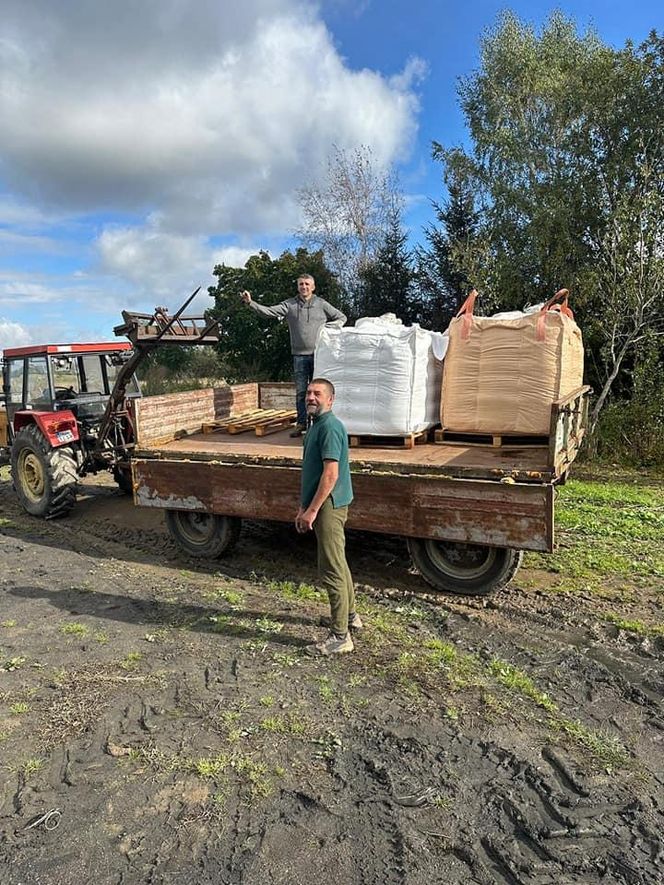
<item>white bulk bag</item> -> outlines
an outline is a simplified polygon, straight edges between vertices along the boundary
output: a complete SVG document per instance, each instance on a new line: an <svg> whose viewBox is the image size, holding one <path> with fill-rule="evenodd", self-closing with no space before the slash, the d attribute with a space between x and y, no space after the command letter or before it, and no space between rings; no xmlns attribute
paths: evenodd
<svg viewBox="0 0 664 885"><path fill-rule="evenodd" d="M336 390L334 412L350 434L377 435L401 435L423 431L439 422L442 364L448 341L447 336L421 329L419 325L405 326L392 313L379 317L368 317L358 320L354 327L323 326L319 333L315 351L314 375L331 380Z"/></svg>

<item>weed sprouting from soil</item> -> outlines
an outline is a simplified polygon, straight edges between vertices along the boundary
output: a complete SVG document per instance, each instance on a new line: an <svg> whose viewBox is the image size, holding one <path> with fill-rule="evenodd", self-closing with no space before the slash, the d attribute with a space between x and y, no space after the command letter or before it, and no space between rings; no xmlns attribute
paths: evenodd
<svg viewBox="0 0 664 885"><path fill-rule="evenodd" d="M0 621L0 626L4 628L11 628L16 626L17 624L16 620L12 619L8 619L1 622Z"/></svg>
<svg viewBox="0 0 664 885"><path fill-rule="evenodd" d="M0 663L0 671L5 672L11 672L20 669L25 664L27 659L23 656L18 655L4 660Z"/></svg>
<svg viewBox="0 0 664 885"><path fill-rule="evenodd" d="M128 671L135 669L143 658L143 654L140 652L129 652L125 657L123 661L120 662L120 666L123 670Z"/></svg>
<svg viewBox="0 0 664 885"><path fill-rule="evenodd" d="M29 712L30 708L29 704L25 702L16 702L9 706L9 710L10 714L16 716L25 714Z"/></svg>
<svg viewBox="0 0 664 885"><path fill-rule="evenodd" d="M60 632L66 635L74 636L78 638L82 638L88 635L89 629L86 625L76 622L70 622L60 625Z"/></svg>
<svg viewBox="0 0 664 885"><path fill-rule="evenodd" d="M303 583L297 583L290 581L269 581L266 586L268 590L279 595L283 598L289 601L323 601L324 595L322 591L309 584Z"/></svg>
<svg viewBox="0 0 664 885"><path fill-rule="evenodd" d="M20 765L20 769L27 778L42 770L45 764L44 760L40 758L28 758Z"/></svg>

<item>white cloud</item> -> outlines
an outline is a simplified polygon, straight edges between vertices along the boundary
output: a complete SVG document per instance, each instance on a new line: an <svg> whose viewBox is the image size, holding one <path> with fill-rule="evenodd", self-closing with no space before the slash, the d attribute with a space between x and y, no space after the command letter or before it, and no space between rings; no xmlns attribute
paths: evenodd
<svg viewBox="0 0 664 885"><path fill-rule="evenodd" d="M0 351L6 348L24 346L32 343L31 334L27 327L0 316Z"/></svg>
<svg viewBox="0 0 664 885"><path fill-rule="evenodd" d="M4 40L0 44L0 131L0 160L6 180L28 197L45 199L62 209L77 210L105 207L140 213L157 210L164 233L253 235L259 231L284 233L298 223L292 193L325 161L334 143L343 149L368 144L379 162L388 163L405 152L414 133L417 103L412 86L422 72L417 60L410 61L402 75L389 79L369 70L349 70L312 4L293 0L251 0L231 5L212 0L142 0L139 16L134 0L117 0L109 4L7 0L3 5Z"/></svg>
<svg viewBox="0 0 664 885"><path fill-rule="evenodd" d="M0 304L4 303L12 306L30 304L43 304L56 301L61 298L61 293L56 290L47 287L39 283L32 283L20 281L8 281L6 282L0 282Z"/></svg>
<svg viewBox="0 0 664 885"><path fill-rule="evenodd" d="M122 278L135 285L143 299L163 302L173 310L195 289L201 286L201 293L192 305L192 309L204 309L213 306L206 288L215 282L211 272L216 264L224 263L230 266L243 266L249 256L257 252L258 248L241 248L237 246L220 247L212 246L204 236L180 236L163 232L149 226L141 228L109 227L99 237L100 272Z"/></svg>

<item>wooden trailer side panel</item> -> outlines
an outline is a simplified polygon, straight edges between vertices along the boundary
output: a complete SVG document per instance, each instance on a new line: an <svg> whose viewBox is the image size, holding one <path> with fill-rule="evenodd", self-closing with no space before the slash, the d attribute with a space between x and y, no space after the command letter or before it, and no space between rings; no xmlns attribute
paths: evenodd
<svg viewBox="0 0 664 885"><path fill-rule="evenodd" d="M349 511L349 528L410 537L431 538L537 551L551 551L553 547L553 486L464 480L414 475L353 474L354 501ZM217 462L136 458L133 463L136 504L148 507L206 512L252 519L266 519L291 522L294 518L299 498L301 470L297 467L271 467Z"/></svg>

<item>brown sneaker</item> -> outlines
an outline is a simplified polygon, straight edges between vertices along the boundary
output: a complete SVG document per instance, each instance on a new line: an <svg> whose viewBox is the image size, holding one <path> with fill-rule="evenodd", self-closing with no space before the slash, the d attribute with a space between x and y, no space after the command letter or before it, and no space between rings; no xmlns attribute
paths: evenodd
<svg viewBox="0 0 664 885"><path fill-rule="evenodd" d="M356 612L349 615L348 626L351 631L359 631L363 630L364 626L360 617ZM329 629L331 626L331 616L322 615L319 620L319 625Z"/></svg>
<svg viewBox="0 0 664 885"><path fill-rule="evenodd" d="M300 437L306 432L306 426L300 425L301 424L296 424L293 430L289 434L291 438L295 438Z"/></svg>
<svg viewBox="0 0 664 885"><path fill-rule="evenodd" d="M349 631L344 637L338 638L334 633L330 633L326 639L320 642L305 647L305 652L311 656L327 656L350 652L354 651L354 645Z"/></svg>

